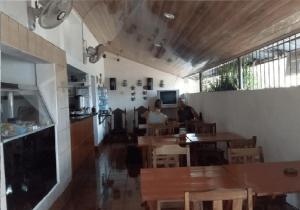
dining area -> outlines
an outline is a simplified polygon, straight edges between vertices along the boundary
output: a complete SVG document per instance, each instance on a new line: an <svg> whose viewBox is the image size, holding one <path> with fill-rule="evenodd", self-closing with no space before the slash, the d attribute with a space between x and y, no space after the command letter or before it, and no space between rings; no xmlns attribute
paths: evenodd
<svg viewBox="0 0 300 210"><path fill-rule="evenodd" d="M300 192L300 179L298 175L300 168L300 161L264 162L264 148L259 144L260 140L256 136L245 137L233 132L218 131L216 123L209 123L198 119L194 119L184 123L172 122L162 125L148 125L147 135L138 137L137 146L142 151L143 163L140 173L140 185L142 205L146 209L181 209L188 210L193 209L198 210L212 209L216 210L227 209L237 210L248 209L266 210L297 209L287 203L287 194Z"/></svg>

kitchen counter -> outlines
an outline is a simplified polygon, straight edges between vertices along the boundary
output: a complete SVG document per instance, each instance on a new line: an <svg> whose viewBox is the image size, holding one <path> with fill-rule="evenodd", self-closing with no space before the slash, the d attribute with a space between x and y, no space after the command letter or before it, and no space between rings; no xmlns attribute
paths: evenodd
<svg viewBox="0 0 300 210"><path fill-rule="evenodd" d="M75 175L79 168L81 168L84 164L88 158L94 158L94 135L93 120L93 116L98 114L92 114L88 115L84 116L86 117L82 117L78 120L73 121L70 126L71 132L71 141L72 163L72 167L73 175Z"/></svg>
<svg viewBox="0 0 300 210"><path fill-rule="evenodd" d="M99 114L97 113L92 113L90 114L82 115L74 116L70 116L70 122L73 123L83 120L90 117L96 116Z"/></svg>

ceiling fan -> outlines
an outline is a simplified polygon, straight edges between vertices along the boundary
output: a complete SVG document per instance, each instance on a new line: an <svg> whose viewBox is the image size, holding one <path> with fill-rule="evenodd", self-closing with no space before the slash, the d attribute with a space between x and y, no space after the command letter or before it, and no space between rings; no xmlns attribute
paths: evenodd
<svg viewBox="0 0 300 210"><path fill-rule="evenodd" d="M96 45L98 46L92 47L93 46L86 47L86 41L84 41L84 63L88 62L87 61L87 58L89 58L89 62L92 63L97 63L103 54L105 50L105 46L102 44Z"/></svg>
<svg viewBox="0 0 300 210"><path fill-rule="evenodd" d="M73 5L73 0L39 0L35 1L35 7L31 7L31 6L28 7L29 23L29 28L33 31L36 27L36 19L38 19L38 22L41 27L47 29L51 29L56 27L62 23L69 15L71 12Z"/></svg>

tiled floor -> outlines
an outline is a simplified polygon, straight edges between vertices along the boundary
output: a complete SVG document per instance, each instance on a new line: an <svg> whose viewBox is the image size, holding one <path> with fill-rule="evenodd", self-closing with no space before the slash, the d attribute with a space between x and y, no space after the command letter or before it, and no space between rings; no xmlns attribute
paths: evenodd
<svg viewBox="0 0 300 210"><path fill-rule="evenodd" d="M139 177L131 177L128 175L128 171L126 167L126 162L127 146L115 144L113 145L106 146L94 162L87 162L83 169L73 181L71 192L71 197L62 210L137 210L144 209L141 207L140 188L140 181Z"/></svg>

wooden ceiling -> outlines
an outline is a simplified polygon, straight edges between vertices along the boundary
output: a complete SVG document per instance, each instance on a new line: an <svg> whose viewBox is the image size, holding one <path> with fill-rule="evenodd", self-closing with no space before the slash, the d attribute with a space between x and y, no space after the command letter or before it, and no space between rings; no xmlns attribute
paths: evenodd
<svg viewBox="0 0 300 210"><path fill-rule="evenodd" d="M300 29L300 0L209 0L205 1L175 0L162 1L138 0L75 0L74 6L92 32L100 43L105 43L107 51L155 68L167 72L183 77L208 68L221 63L269 41ZM175 19L171 20L165 17L163 13L170 13L175 15Z"/></svg>

